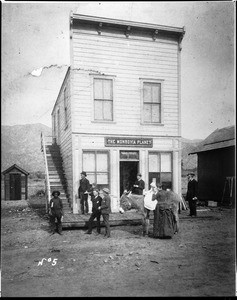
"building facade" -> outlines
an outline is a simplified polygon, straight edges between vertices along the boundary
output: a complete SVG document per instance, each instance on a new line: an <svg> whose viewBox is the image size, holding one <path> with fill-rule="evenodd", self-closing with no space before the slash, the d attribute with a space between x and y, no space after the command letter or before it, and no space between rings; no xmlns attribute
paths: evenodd
<svg viewBox="0 0 237 300"><path fill-rule="evenodd" d="M180 85L181 43L184 33L184 29L180 28L94 17L75 14L70 15L70 64L52 112L53 137L60 148L63 164L73 209L73 213L78 213L78 189L81 171L86 171L90 183L95 182L100 188L107 187L111 190L112 206L112 212L118 211L120 197L125 187L133 184L139 171L145 183L145 189L149 189L150 181L161 182L167 187L181 194L181 148L180 141L181 133L180 108L181 104Z"/></svg>

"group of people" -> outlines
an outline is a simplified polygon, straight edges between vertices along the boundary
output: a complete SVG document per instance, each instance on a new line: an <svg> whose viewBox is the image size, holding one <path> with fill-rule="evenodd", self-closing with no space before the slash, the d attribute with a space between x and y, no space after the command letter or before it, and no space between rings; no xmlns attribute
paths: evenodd
<svg viewBox="0 0 237 300"><path fill-rule="evenodd" d="M96 219L97 229L97 234L98 236L101 232L100 222L101 214L105 225L105 231L104 238L110 238L110 232L109 215L111 212L111 203L110 192L108 188L102 188L103 196L102 198L99 194L99 190L94 183L90 185L86 172L82 171L81 174L81 178L78 191L78 194L81 201L81 214L88 214L89 209L88 204L88 195L92 196L91 197L92 205L92 212L89 219L88 224L88 229L85 234L92 234L92 227L94 219ZM57 231L61 236L62 232L62 222L64 214L63 209L63 205L62 201L59 197L61 193L58 191L53 191L52 195L53 197L50 201L49 206L49 210L50 222L53 235ZM189 202L190 216L196 216L197 190L197 182L194 177L196 175L193 173L188 173L188 183L186 199ZM133 193L138 195L142 195L145 187L145 183L142 179L141 173L137 173L137 179L134 184L132 189ZM158 184L158 188L154 183L151 183L151 190L152 194L158 194L157 191L160 191L159 195L163 194L162 193L162 186ZM156 216L154 212L154 224L156 221Z"/></svg>

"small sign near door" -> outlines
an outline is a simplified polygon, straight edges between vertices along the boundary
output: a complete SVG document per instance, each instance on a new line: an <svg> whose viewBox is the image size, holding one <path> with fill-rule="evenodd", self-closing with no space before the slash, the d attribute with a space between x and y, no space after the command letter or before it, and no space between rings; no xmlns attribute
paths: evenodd
<svg viewBox="0 0 237 300"><path fill-rule="evenodd" d="M149 138L136 138L112 137L105 137L105 146L109 147L110 146L129 147L147 147L152 148L153 146L153 139Z"/></svg>

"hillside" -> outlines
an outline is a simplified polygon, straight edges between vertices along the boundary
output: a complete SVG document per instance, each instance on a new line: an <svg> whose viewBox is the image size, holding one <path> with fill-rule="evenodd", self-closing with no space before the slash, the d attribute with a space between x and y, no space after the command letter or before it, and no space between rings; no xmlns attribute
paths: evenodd
<svg viewBox="0 0 237 300"><path fill-rule="evenodd" d="M29 172L35 172L39 171L44 172L44 164L43 155L41 151L40 138L41 131L46 135L51 135L51 128L42 124L25 124L27 125L2 126L1 143L1 150L2 154L1 163L1 171L3 171L15 163L24 169ZM193 151L193 150L198 144L201 140L191 140L183 138L182 141L182 174L184 174L191 170L195 171L197 167L197 155L188 155L188 153Z"/></svg>
<svg viewBox="0 0 237 300"><path fill-rule="evenodd" d="M51 128L45 125L41 124L27 124L25 125L1 126L1 171L3 171L14 164L18 165L24 169L29 172L34 172L39 171L44 172L44 165L43 154L41 151L40 135L42 131L46 135L51 135Z"/></svg>
<svg viewBox="0 0 237 300"><path fill-rule="evenodd" d="M200 139L189 140L189 139L182 138L182 174L186 174L188 172L186 171L191 171L191 170L195 172L197 168L197 156L196 154L192 155L188 155L188 153L192 152L196 147L202 140Z"/></svg>

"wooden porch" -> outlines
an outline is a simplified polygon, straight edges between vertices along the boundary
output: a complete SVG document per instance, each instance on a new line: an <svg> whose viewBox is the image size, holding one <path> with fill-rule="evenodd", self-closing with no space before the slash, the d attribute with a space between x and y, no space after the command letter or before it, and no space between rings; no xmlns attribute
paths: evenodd
<svg viewBox="0 0 237 300"><path fill-rule="evenodd" d="M110 226L114 226L135 225L141 225L141 218L139 214L134 210L122 214L120 213L110 213ZM63 229L76 228L87 229L88 225L88 221L90 217L90 214L86 215L76 214L65 212L64 218L62 223ZM209 219L216 218L216 214L219 210L219 208L198 207L197 210L197 218L193 218L189 216L189 210L182 210L179 216L180 221L187 219L194 220L201 220L207 218ZM151 211L150 216L150 224L153 224L154 215ZM103 218L101 216L101 226L104 226L103 222ZM96 226L96 218L93 223L93 226Z"/></svg>
<svg viewBox="0 0 237 300"><path fill-rule="evenodd" d="M119 213L111 213L109 217L110 219L110 226L134 225L140 225L141 223L141 218L138 213L134 212L130 211L132 212L127 212L123 214ZM87 228L89 219L91 214L86 215L76 214L65 212L62 224L63 229L64 228ZM101 215L101 226L105 226L103 224L103 219ZM151 214L150 220L153 221L153 214ZM96 226L96 218L93 223L94 223L93 226Z"/></svg>

